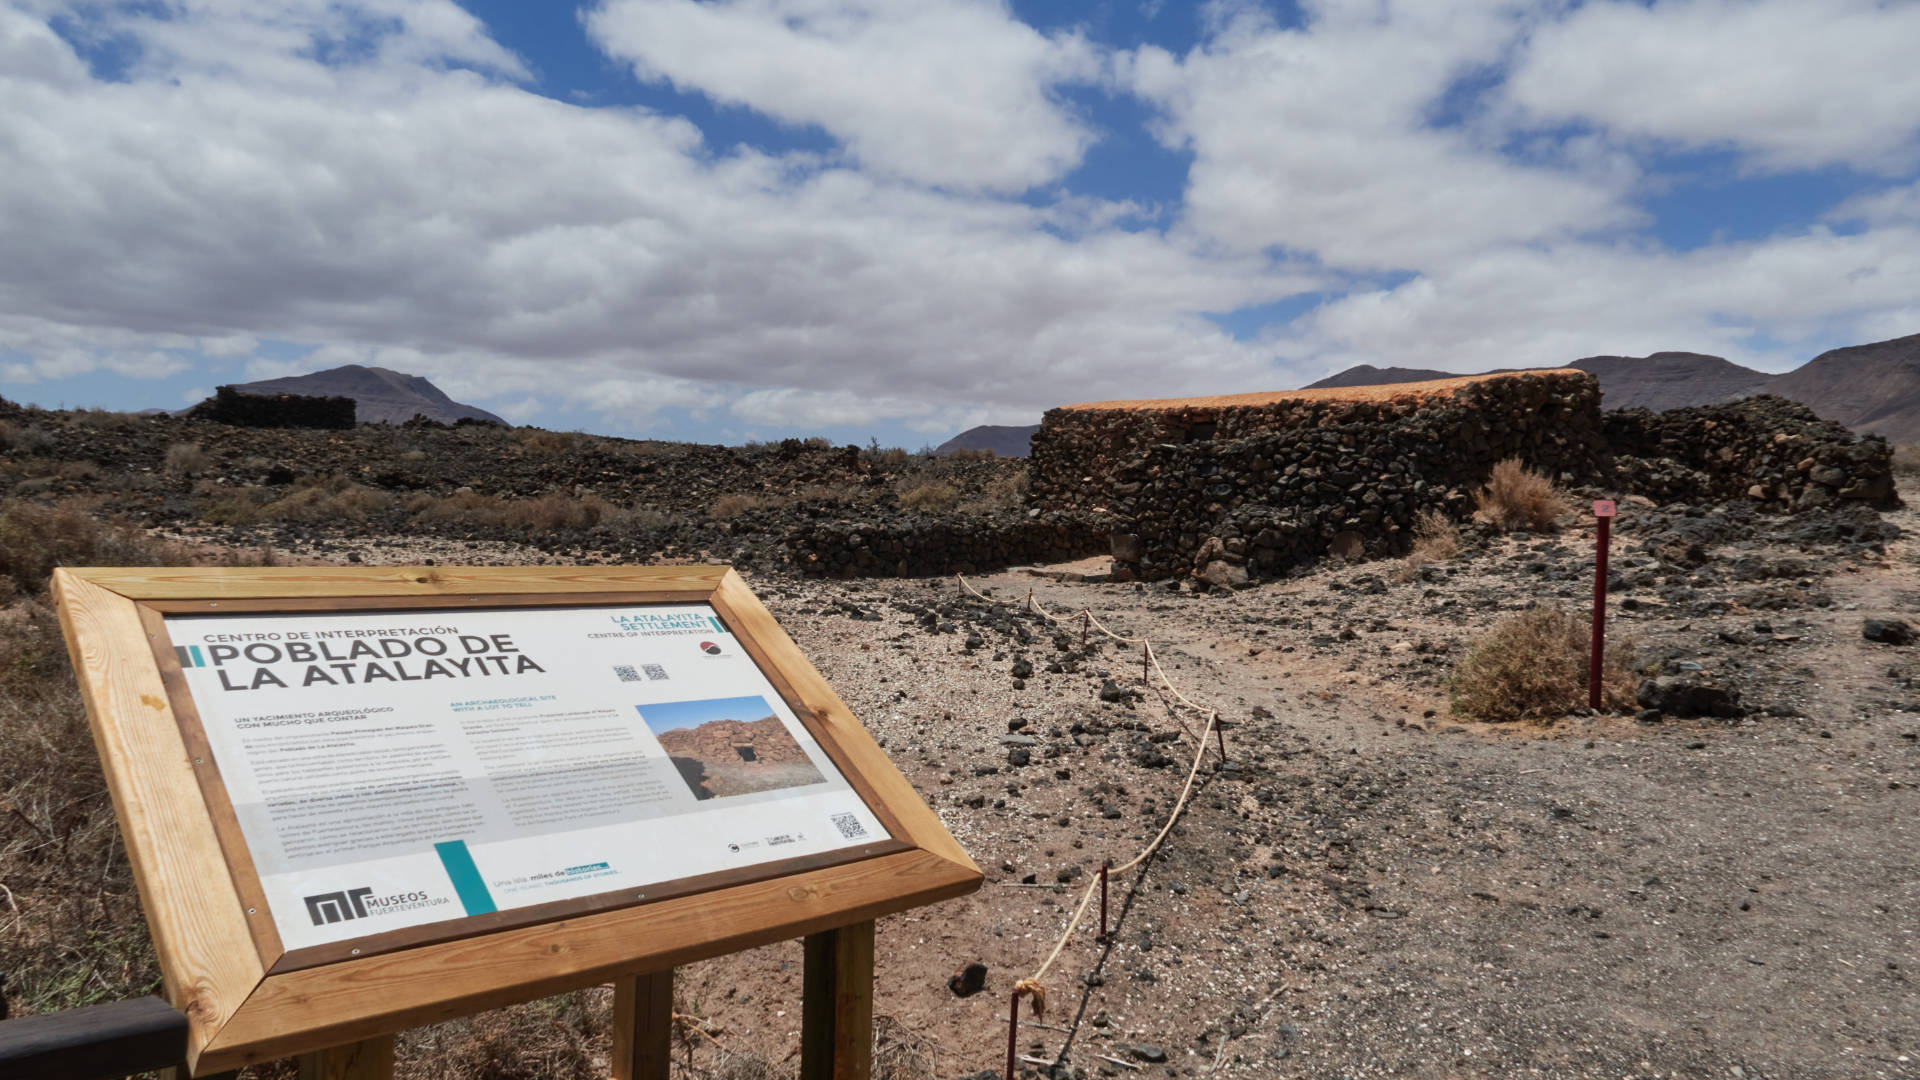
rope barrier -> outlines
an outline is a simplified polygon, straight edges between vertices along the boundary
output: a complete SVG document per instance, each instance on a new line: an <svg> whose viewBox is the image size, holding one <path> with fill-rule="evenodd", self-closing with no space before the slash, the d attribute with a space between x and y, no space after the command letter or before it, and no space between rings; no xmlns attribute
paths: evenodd
<svg viewBox="0 0 1920 1080"><path fill-rule="evenodd" d="M1207 754L1207 736L1220 733L1218 711L1203 707L1182 694L1165 672L1147 637L1129 638L1118 634L1096 618L1087 607L1067 616L1057 616L1047 610L1029 591L1025 603L1035 613L1056 625L1076 618L1083 619L1083 637L1087 626L1097 627L1104 636L1123 643L1140 645L1150 666L1173 699L1208 718L1204 731L1197 734L1175 714L1175 719L1196 744L1196 752L1179 797L1157 836L1131 860L1121 865L1107 867L1089 883L1076 909L1047 957L1031 975L1017 981L1012 990L1007 1080L1014 1078L1014 1048L1020 998L1030 996L1036 1019L1045 1015L1047 992L1042 980L1057 961L1086 914L1096 893L1101 894L1103 914L1105 909L1105 888L1111 876L1141 867L1170 834L1191 796L1201 764ZM961 574L954 575L960 587L986 603L996 602L972 587ZM1221 755L1224 762L1225 750L1222 741Z"/></svg>

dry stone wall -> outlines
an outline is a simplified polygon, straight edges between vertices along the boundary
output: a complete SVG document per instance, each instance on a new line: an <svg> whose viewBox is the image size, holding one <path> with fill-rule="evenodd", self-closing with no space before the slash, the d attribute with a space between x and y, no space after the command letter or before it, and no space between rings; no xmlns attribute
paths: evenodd
<svg viewBox="0 0 1920 1080"><path fill-rule="evenodd" d="M936 516L899 514L867 519L812 522L788 531L786 542L793 564L808 576L841 577L932 576L988 570L1024 563L1069 561L1109 551L1108 519L1094 515L1033 510L989 517L958 514Z"/></svg>
<svg viewBox="0 0 1920 1080"><path fill-rule="evenodd" d="M1393 425L1411 422L1435 407L1456 407L1480 414L1459 436L1474 453L1473 440L1488 440L1508 448L1523 448L1544 460L1565 458L1574 468L1592 469L1598 438L1599 388L1592 376L1574 369L1559 370L1381 386L1157 401L1091 403L1048 410L1031 444L1029 505L1061 510L1105 508L1119 480L1117 476L1160 446L1226 442L1273 433L1364 425Z"/></svg>
<svg viewBox="0 0 1920 1080"><path fill-rule="evenodd" d="M239 391L231 386L219 386L214 396L195 405L186 414L191 419L211 421L239 427L349 429L355 427L356 405L354 398L341 396L312 396L289 394L252 394Z"/></svg>
<svg viewBox="0 0 1920 1080"><path fill-rule="evenodd" d="M1604 416L1605 436L1617 459L1612 482L1619 490L1663 501L1708 501L1751 500L1766 509L1801 512L1851 500L1882 508L1899 505L1892 473L1892 447L1879 435L1857 436L1841 424L1821 418L1804 405L1776 397L1760 396L1729 403L1656 412L1640 409L1611 412Z"/></svg>
<svg viewBox="0 0 1920 1080"><path fill-rule="evenodd" d="M1491 379L1409 401L1357 403L1349 410L1314 402L1311 424L1232 440L1154 445L1134 462L1118 469L1105 499L1115 520L1113 552L1125 571L1149 580L1193 572L1218 585L1238 584L1319 560L1329 554L1386 556L1407 550L1415 515L1431 505L1459 515L1497 460L1516 456L1571 482L1591 482L1607 469L1596 380L1583 373L1549 373Z"/></svg>
<svg viewBox="0 0 1920 1080"><path fill-rule="evenodd" d="M732 719L713 721L691 728L674 729L657 735L658 740L671 756L691 757L711 763L751 762L760 764L809 763L807 755L777 717L772 716L750 722Z"/></svg>

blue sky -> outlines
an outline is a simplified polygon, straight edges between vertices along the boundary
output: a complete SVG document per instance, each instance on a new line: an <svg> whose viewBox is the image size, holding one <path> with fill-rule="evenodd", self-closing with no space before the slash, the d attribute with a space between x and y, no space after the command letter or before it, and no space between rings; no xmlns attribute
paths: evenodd
<svg viewBox="0 0 1920 1080"><path fill-rule="evenodd" d="M918 447L978 423L1022 423L1066 401L1291 388L1356 363L1472 370L1683 348L1783 371L1828 348L1920 332L1920 64L1920 3L1867 0L1651 0L1000 3L994 0L601 0L582 6L436 0L147 0L130 4L0 0L0 381L0 395L50 406L176 407L220 384L359 361L426 375L456 397L540 426L726 443L807 434Z"/></svg>

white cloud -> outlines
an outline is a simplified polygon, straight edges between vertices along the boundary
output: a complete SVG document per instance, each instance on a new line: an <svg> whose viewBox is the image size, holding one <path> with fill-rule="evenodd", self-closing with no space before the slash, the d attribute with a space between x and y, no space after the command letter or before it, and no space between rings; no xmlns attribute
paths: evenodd
<svg viewBox="0 0 1920 1080"><path fill-rule="evenodd" d="M1099 57L1084 40L1071 34L1044 35L1013 17L1002 0L704 0L609 0L583 17L590 34L609 54L629 62L641 79L664 80L730 105L743 105L792 125L819 125L843 143L851 159L878 173L951 188L1019 191L1051 181L1076 166L1093 135L1052 92L1059 84L1091 82L1100 76Z"/></svg>
<svg viewBox="0 0 1920 1080"><path fill-rule="evenodd" d="M1651 5L1598 0L1535 32L1507 86L1508 97L1528 118L1540 122L1587 121L1618 136L1650 138L1692 147L1733 147L1745 152L1756 168L1783 170L1842 164L1873 170L1903 171L1920 158L1920 68L1913 46L1920 41L1920 5L1874 0L1665 0Z"/></svg>
<svg viewBox="0 0 1920 1080"><path fill-rule="evenodd" d="M1915 332L1914 296L1920 295L1920 228L1908 226L1846 237L1816 227L1799 235L1675 254L1629 245L1574 244L1555 248L1493 250L1442 267L1391 290L1357 293L1330 303L1272 337L1271 343L1305 380L1364 361L1470 372L1494 367L1558 365L1589 354L1640 355L1665 349L1705 352L1769 371L1795 367L1836 340L1851 344ZM1752 342L1762 332L1782 344L1762 349Z"/></svg>
<svg viewBox="0 0 1920 1080"><path fill-rule="evenodd" d="M718 387L858 388L883 401L940 400L1018 409L1141 388L1218 389L1268 381L1266 358L1194 313L1272 301L1318 282L1254 256L1225 258L1156 234L1117 231L1114 206L1081 199L1039 208L984 196L957 195L742 149L713 158L690 123L638 110L581 109L461 70L339 71L303 60L290 36L274 64L315 71L261 84L212 68L187 78L57 88L0 71L0 112L12 141L0 188L8 260L0 261L0 347L9 321L28 319L75 333L305 341L329 346L297 362L253 356L255 377L339 362L370 362L431 375L453 394L533 394L596 405L610 381L664 379Z"/></svg>
<svg viewBox="0 0 1920 1080"><path fill-rule="evenodd" d="M1550 241L1637 219L1621 199L1625 186L1617 162L1587 171L1516 163L1471 125L1432 127L1433 111L1456 80L1498 62L1527 23L1506 0L1433 2L1324 0L1307 5L1307 22L1298 29L1281 28L1258 9L1222 9L1218 35L1182 59L1149 45L1119 64L1121 78L1165 113L1160 138L1195 154L1186 195L1185 222L1216 243L1242 249L1277 246L1312 253L1330 265L1353 270L1397 270L1434 265L1498 244Z"/></svg>

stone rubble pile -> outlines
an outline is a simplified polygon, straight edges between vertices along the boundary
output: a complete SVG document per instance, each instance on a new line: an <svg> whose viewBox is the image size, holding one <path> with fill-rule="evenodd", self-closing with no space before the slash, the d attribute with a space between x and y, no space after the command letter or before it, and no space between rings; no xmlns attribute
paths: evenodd
<svg viewBox="0 0 1920 1080"><path fill-rule="evenodd" d="M1729 403L1657 412L1639 409L1610 412L1603 417L1606 440L1616 456L1612 484L1625 493L1640 494L1659 501L1705 502L1749 499L1769 510L1804 511L1855 499L1880 508L1897 505L1888 441L1878 435L1858 436L1842 425L1819 417L1805 405L1772 396L1760 396Z"/></svg>

